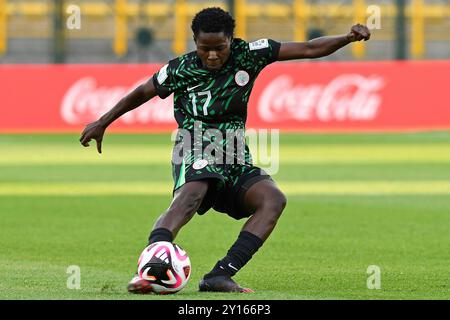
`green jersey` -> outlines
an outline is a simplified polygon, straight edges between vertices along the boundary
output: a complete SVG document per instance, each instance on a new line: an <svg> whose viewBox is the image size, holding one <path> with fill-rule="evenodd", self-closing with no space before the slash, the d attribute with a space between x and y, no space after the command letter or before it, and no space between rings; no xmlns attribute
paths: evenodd
<svg viewBox="0 0 450 320"><path fill-rule="evenodd" d="M231 46L231 52L229 58L219 71L210 71L203 67L200 59L195 51L186 54L172 60L164 66L152 77L158 96L164 99L174 92L174 114L179 128L190 130L194 129L194 122L202 122L202 129L217 129L221 131L240 129L244 129L247 116L247 105L255 80L263 68L277 59L280 43L270 39L262 39L249 43L241 39L233 39Z"/></svg>
<svg viewBox="0 0 450 320"><path fill-rule="evenodd" d="M187 182L206 179L215 182L215 188L211 187L197 212L202 215L212 207L220 212L225 212L237 220L251 214L242 207L243 195L250 186L260 180L270 178L263 170L253 165L252 158L244 136L248 101L256 78L264 67L277 60L280 43L269 39L263 39L250 43L240 39L232 40L230 56L220 70L212 71L205 69L195 50L170 61L153 76L153 82L159 97L163 99L174 93L174 113L178 126L178 130L172 157L172 171L174 182L174 192ZM196 132L200 132L202 136L197 138ZM236 136L228 136L231 131ZM225 138L221 137L225 132Z"/></svg>

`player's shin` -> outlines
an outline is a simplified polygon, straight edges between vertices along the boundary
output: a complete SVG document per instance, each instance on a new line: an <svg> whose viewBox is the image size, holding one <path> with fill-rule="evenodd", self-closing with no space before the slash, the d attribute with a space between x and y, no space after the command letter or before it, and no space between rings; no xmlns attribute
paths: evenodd
<svg viewBox="0 0 450 320"><path fill-rule="evenodd" d="M236 241L229 250L224 258L217 262L213 269L209 273L204 276L205 279L217 276L223 275L234 276L252 257L259 249L263 245L263 240L251 233L246 231L242 231L239 235Z"/></svg>
<svg viewBox="0 0 450 320"><path fill-rule="evenodd" d="M165 228L157 228L151 231L149 238L149 242L148 243L149 245L155 242L162 241L172 242L173 240L173 235L171 231Z"/></svg>

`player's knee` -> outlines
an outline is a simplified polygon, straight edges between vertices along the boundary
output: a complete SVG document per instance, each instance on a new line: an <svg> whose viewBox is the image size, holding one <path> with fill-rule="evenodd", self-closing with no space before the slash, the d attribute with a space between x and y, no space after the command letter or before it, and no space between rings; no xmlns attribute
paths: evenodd
<svg viewBox="0 0 450 320"><path fill-rule="evenodd" d="M167 212L170 215L178 217L182 219L188 219L192 217L195 213L203 200L204 194L203 192L194 190L187 193L181 195L174 200Z"/></svg>
<svg viewBox="0 0 450 320"><path fill-rule="evenodd" d="M265 197L264 206L266 210L270 212L273 219L277 220L281 215L283 211L287 204L287 199L285 195L279 190L277 190L270 193L270 194Z"/></svg>
<svg viewBox="0 0 450 320"><path fill-rule="evenodd" d="M284 193L280 192L280 202L281 210L280 215L281 213L285 208L287 204L287 198Z"/></svg>
<svg viewBox="0 0 450 320"><path fill-rule="evenodd" d="M183 201L184 210L188 215L192 213L195 213L196 211L200 205L203 199L204 195L203 193L199 191L195 191L186 195L185 199L184 203Z"/></svg>

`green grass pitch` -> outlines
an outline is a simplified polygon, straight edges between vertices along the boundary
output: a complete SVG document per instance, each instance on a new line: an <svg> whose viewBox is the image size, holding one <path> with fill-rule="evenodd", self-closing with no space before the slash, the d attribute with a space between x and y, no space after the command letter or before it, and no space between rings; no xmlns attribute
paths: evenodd
<svg viewBox="0 0 450 320"><path fill-rule="evenodd" d="M169 135L105 135L102 155L97 154L93 143L89 149L78 145L78 135L0 135L0 299L320 299L449 299L450 292L450 132L400 134L283 134L280 138L280 168L274 178L289 199L286 210L268 241L235 278L240 284L255 289L255 294L210 294L197 292L198 281L223 255L236 238L243 223L211 210L204 216L196 215L175 240L190 254L193 270L190 282L184 290L172 296L145 296L131 295L126 292L126 285L135 271L138 256L145 245L148 234L155 220L170 204L172 181L170 163L171 143ZM81 289L69 289L67 268L72 265L80 266L81 274ZM379 266L381 273L381 289L369 289L367 268L372 265Z"/></svg>

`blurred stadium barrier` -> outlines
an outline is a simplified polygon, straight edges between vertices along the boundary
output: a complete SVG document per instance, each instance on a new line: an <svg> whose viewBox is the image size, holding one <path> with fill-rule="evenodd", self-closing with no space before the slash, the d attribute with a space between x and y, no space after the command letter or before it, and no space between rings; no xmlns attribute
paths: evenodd
<svg viewBox="0 0 450 320"><path fill-rule="evenodd" d="M174 0L163 1L129 0L72 0L63 2L67 6L74 4L80 6L82 17L82 28L78 30L66 30L68 62L138 62L139 54L135 39L137 30L144 25L152 29L155 41L149 50L145 52L146 60L156 62L164 61L171 57L193 49L190 27L190 22L194 14L201 9L208 6L219 6L227 9L228 1ZM370 43L355 43L348 49L342 50L323 60L346 60L351 59L382 60L394 58L395 22L397 11L394 0L371 1L362 0L235 0L234 6L237 23L236 36L251 40L263 37L269 37L282 41L303 40L323 34L341 34L347 32L352 23L357 21L364 23L370 14L367 10L368 5L378 5L381 11L382 26L380 30L376 30ZM53 13L53 0L0 0L0 62L8 63L23 62L52 62ZM409 0L405 12L409 26L410 58L423 58L442 59L450 57L450 4L448 0Z"/></svg>
<svg viewBox="0 0 450 320"><path fill-rule="evenodd" d="M295 63L272 64L259 75L249 102L247 128L273 128L287 131L400 131L450 129L450 117L448 79L450 72L450 61L415 61L403 62L392 61L388 62L327 62L303 64ZM107 65L16 65L0 66L0 87L2 91L2 110L0 120L0 132L80 132L86 124L97 119L115 105L123 96L158 70L161 64L111 64ZM120 118L107 130L118 132L169 132L177 127L173 117L173 95L163 101L157 97Z"/></svg>

